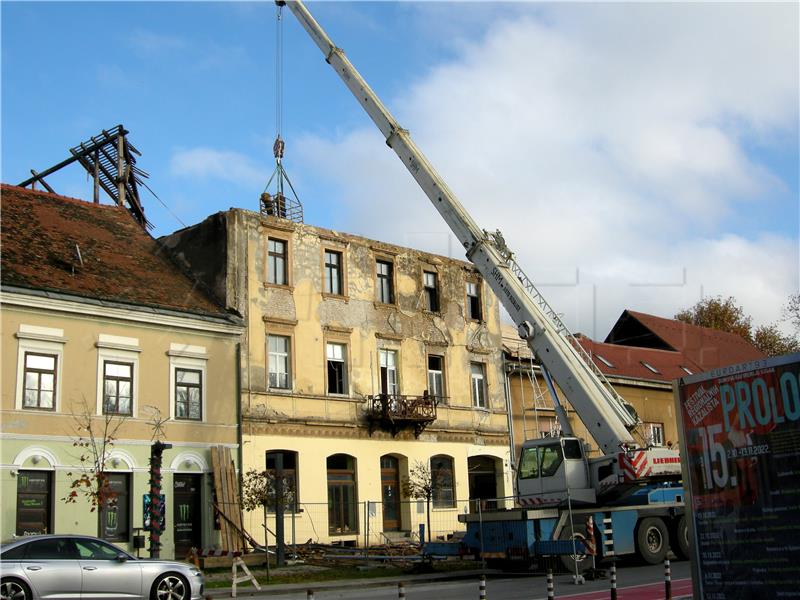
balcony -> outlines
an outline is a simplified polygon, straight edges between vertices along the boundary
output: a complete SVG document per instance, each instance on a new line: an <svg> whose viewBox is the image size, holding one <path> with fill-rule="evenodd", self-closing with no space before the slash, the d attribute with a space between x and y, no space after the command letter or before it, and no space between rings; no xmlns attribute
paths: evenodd
<svg viewBox="0 0 800 600"><path fill-rule="evenodd" d="M426 393L421 396L395 395L381 394L367 397L367 418L370 436L377 429L389 430L394 437L403 429L413 429L415 437L418 437L429 424L436 420L436 411L438 403L443 398L436 396L430 396Z"/></svg>

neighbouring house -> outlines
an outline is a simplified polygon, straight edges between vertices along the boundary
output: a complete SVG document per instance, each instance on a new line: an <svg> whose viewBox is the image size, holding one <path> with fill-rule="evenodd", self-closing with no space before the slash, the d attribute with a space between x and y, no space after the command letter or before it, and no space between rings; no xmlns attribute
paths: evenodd
<svg viewBox="0 0 800 600"><path fill-rule="evenodd" d="M290 495L289 510L294 538L350 545L415 534L426 520L424 503L403 496L403 483L418 465L430 471L432 485L432 533L443 537L462 527L457 518L474 499L490 503L513 494L501 354L499 303L469 263L242 209L231 209L160 239L182 265L214 292L225 306L244 315L247 326L241 352L242 469L281 472ZM263 540L262 513L245 515L246 529Z"/></svg>
<svg viewBox="0 0 800 600"><path fill-rule="evenodd" d="M723 366L763 358L764 354L747 341L737 335L638 312L625 310L602 343L577 334L575 338L617 392L634 407L643 424L633 432L637 443L657 445L678 444L677 418L674 405L673 384L678 378ZM551 397L527 346L511 327L503 327L504 362L513 414L512 436L518 457L523 440L558 435L561 427L556 418ZM559 394L567 409L569 420L575 434L594 443L569 402Z"/></svg>
<svg viewBox="0 0 800 600"><path fill-rule="evenodd" d="M238 345L242 320L219 305L173 264L160 245L122 207L97 204L3 184L1 244L2 359L1 447L1 538L43 532L95 534L132 550L134 533L143 527L145 496L150 490L149 459L153 438L172 445L163 455L163 492L166 503L166 529L162 536L161 556L183 558L191 548L219 545L212 509L211 448L222 445L238 456ZM92 513L90 503L79 495L76 504L65 504L72 482L96 456L79 442L102 442L106 426L118 427L104 466L116 498ZM91 424L92 434L82 427Z"/></svg>

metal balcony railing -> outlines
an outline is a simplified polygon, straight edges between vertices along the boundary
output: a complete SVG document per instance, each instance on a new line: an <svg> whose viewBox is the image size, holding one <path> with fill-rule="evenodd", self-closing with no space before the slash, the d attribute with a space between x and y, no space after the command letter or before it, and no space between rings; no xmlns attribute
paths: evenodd
<svg viewBox="0 0 800 600"><path fill-rule="evenodd" d="M391 431L393 436L403 429L413 429L415 437L419 436L425 428L437 419L437 406L443 397L428 395L426 391L422 396L380 394L367 397L367 405L366 416L369 426L370 435L378 428Z"/></svg>

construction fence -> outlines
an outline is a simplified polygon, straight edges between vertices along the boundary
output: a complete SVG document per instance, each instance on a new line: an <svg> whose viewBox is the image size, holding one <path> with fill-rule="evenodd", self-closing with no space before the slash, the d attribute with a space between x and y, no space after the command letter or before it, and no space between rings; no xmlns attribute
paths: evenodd
<svg viewBox="0 0 800 600"><path fill-rule="evenodd" d="M402 501L389 504L377 501L341 502L336 499L327 503L298 503L296 510L286 507L283 519L284 540L288 544L297 545L309 543L364 547L402 542L445 541L458 537L466 531L466 524L459 522L458 515L470 512L489 511L513 506L513 500L509 498L487 500L466 500L452 502L450 506L435 506L432 501L429 510L425 500ZM262 510L243 512L244 529L263 546L265 516ZM275 545L276 515L271 509L266 515L266 525L269 537L268 545Z"/></svg>

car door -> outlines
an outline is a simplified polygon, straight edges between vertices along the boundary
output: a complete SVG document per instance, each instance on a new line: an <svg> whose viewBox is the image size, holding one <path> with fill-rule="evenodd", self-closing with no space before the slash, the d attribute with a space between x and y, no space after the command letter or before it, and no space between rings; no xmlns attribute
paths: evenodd
<svg viewBox="0 0 800 600"><path fill-rule="evenodd" d="M26 546L25 557L19 561L22 569L29 582L36 596L48 600L65 600L81 598L81 570L74 546L69 538L58 537L54 536L31 540Z"/></svg>
<svg viewBox="0 0 800 600"><path fill-rule="evenodd" d="M82 598L96 600L113 600L123 598L142 598L142 576L141 563L112 544L94 538L73 538L77 550L82 576Z"/></svg>

